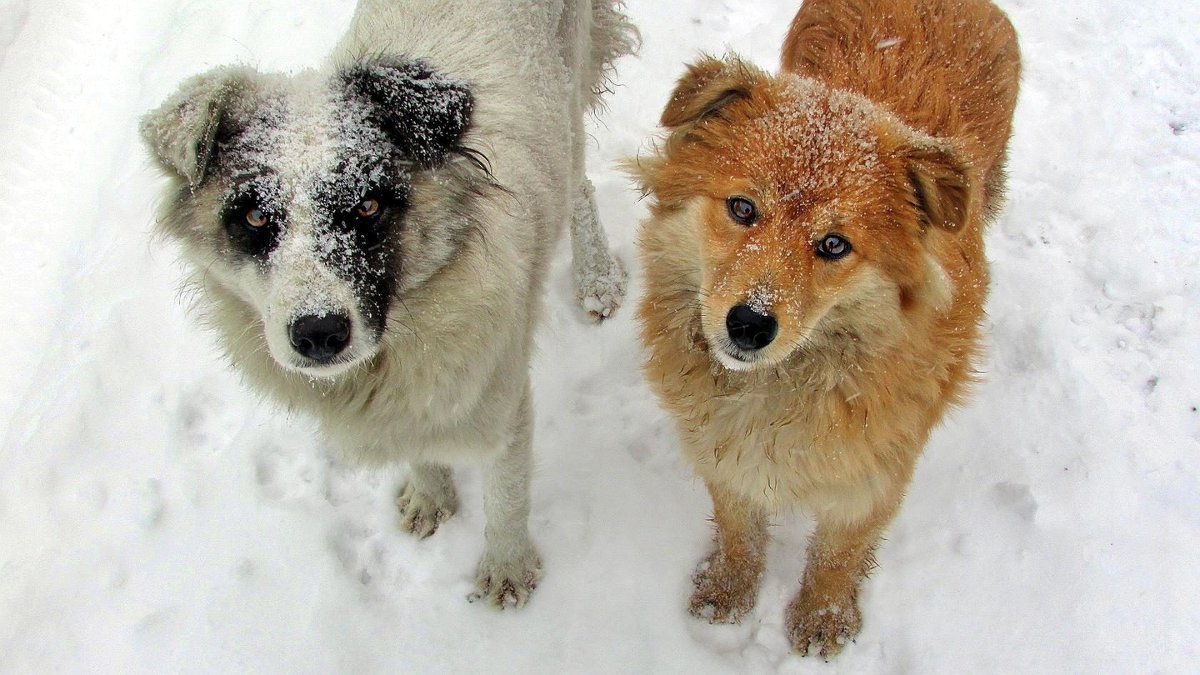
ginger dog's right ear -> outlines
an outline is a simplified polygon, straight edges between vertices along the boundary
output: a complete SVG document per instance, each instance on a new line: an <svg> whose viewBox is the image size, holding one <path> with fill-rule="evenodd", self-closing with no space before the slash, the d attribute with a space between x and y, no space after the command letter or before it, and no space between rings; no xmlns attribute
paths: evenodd
<svg viewBox="0 0 1200 675"><path fill-rule="evenodd" d="M720 60L710 56L705 56L689 66L686 74L680 78L660 120L661 126L672 129L694 123L718 114L733 101L749 98L753 89L769 79L764 71L733 56Z"/></svg>
<svg viewBox="0 0 1200 675"><path fill-rule="evenodd" d="M672 178L663 178L671 156L696 143L705 144L705 121L725 117L733 103L750 98L771 82L765 72L733 56L721 60L706 55L687 67L687 71L679 80L661 116L660 123L670 133L653 147L650 154L623 162L623 167L645 195L653 194L660 203L676 205L695 190L696 171L686 170Z"/></svg>
<svg viewBox="0 0 1200 675"><path fill-rule="evenodd" d="M210 165L219 129L230 103L247 88L251 71L243 67L221 67L186 80L177 91L156 109L145 115L140 124L140 132L143 140L165 172L177 175L193 187L202 182Z"/></svg>

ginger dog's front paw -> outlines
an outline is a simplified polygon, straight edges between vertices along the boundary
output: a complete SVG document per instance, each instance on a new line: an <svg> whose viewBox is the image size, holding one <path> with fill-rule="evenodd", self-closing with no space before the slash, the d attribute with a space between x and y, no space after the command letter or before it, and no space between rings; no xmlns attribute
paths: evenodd
<svg viewBox="0 0 1200 675"><path fill-rule="evenodd" d="M504 559L496 559L486 553L478 566L476 578L476 591L467 598L472 602L485 599L488 603L500 609L512 606L522 608L542 577L542 564L536 549L530 546L521 553Z"/></svg>
<svg viewBox="0 0 1200 675"><path fill-rule="evenodd" d="M815 602L802 592L788 606L785 619L793 650L802 656L818 655L825 659L835 656L856 637L861 628L861 616L855 597L847 596L834 601Z"/></svg>
<svg viewBox="0 0 1200 675"><path fill-rule="evenodd" d="M405 484L396 500L401 519L401 529L423 539L433 534L442 523L457 511L457 497L453 487L432 491L419 489L413 480Z"/></svg>
<svg viewBox="0 0 1200 675"><path fill-rule="evenodd" d="M718 550L711 553L698 567L692 578L694 590L689 603L689 610L692 615L714 623L739 623L755 605L762 572L761 566L752 564L738 564L728 559Z"/></svg>

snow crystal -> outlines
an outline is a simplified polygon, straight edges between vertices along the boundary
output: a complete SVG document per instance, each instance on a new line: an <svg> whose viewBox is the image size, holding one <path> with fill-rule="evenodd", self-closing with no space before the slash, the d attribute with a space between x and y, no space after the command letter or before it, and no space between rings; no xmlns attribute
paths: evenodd
<svg viewBox="0 0 1200 675"><path fill-rule="evenodd" d="M775 290L767 285L760 284L752 287L748 294L747 301L747 305L756 312L763 315L771 314L777 299L777 294Z"/></svg>

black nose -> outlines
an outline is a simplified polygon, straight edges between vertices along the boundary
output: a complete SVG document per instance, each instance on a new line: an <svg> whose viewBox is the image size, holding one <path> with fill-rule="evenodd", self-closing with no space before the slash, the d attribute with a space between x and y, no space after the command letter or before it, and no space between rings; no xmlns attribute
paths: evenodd
<svg viewBox="0 0 1200 675"><path fill-rule="evenodd" d="M345 349L349 342L350 334L350 322L347 316L340 314L325 314L323 315L305 315L296 318L289 327L289 335L292 346L299 354L319 362L327 362Z"/></svg>
<svg viewBox="0 0 1200 675"><path fill-rule="evenodd" d="M771 315L759 313L747 305L737 305L732 308L727 316L726 324L728 333L734 344L743 350L754 351L764 348L774 340L778 332L778 323Z"/></svg>

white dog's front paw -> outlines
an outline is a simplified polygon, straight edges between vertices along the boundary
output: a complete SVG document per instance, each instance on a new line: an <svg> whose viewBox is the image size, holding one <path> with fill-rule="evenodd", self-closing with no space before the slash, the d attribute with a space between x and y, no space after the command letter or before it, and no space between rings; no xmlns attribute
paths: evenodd
<svg viewBox="0 0 1200 675"><path fill-rule="evenodd" d="M522 607L541 579L542 573L541 560L536 550L530 545L523 552L508 559L498 560L486 553L479 563L476 579L476 590L467 599L472 602L483 599L493 606L502 609L508 606Z"/></svg>
<svg viewBox="0 0 1200 675"><path fill-rule="evenodd" d="M454 514L457 509L457 497L453 488L432 491L417 489L415 481L410 480L403 487L396 501L401 519L401 528L419 538L425 538L435 533L439 525Z"/></svg>
<svg viewBox="0 0 1200 675"><path fill-rule="evenodd" d="M578 271L576 280L578 300L583 308L593 320L600 321L611 316L621 304L626 293L628 276L621 262L615 258L609 258L610 262L606 269L600 270L591 267Z"/></svg>

